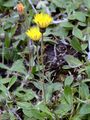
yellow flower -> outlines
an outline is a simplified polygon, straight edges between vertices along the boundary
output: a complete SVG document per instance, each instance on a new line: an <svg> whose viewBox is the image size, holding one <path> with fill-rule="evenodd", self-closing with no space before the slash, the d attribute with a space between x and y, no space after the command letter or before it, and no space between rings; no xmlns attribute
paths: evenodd
<svg viewBox="0 0 90 120"><path fill-rule="evenodd" d="M31 27L30 29L26 31L27 36L29 37L34 41L39 41L42 35L41 32L40 32L38 27Z"/></svg>
<svg viewBox="0 0 90 120"><path fill-rule="evenodd" d="M37 14L36 14L34 18L34 22L41 28L45 28L48 27L53 20L51 16L49 14L43 13L39 13Z"/></svg>

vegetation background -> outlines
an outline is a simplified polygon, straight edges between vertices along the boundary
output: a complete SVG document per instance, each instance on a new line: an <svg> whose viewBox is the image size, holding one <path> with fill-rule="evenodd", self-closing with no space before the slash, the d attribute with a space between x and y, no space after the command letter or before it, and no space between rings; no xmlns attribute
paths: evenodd
<svg viewBox="0 0 90 120"><path fill-rule="evenodd" d="M22 1L16 0L0 0L0 120L90 120L90 0L20 0ZM47 28L44 34L44 45L43 49L44 63L44 74L41 72L43 68L41 61L40 48L41 50L40 41L37 43L32 43L30 39L26 35L25 33L30 26L34 25L33 18L37 12L43 12L47 13L51 15L53 19L53 23ZM20 14L17 9L17 4L22 3L24 7L24 13ZM44 101L43 97L43 85L44 83L45 97L46 101ZM44 82L40 81L39 77L43 77ZM39 61L37 62L37 56Z"/></svg>

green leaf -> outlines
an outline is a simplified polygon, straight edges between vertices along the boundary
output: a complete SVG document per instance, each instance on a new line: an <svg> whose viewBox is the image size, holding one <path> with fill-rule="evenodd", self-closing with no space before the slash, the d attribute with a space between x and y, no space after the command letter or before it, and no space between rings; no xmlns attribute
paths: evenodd
<svg viewBox="0 0 90 120"><path fill-rule="evenodd" d="M88 99L90 95L89 92L89 88L88 87L85 83L81 83L81 85L79 87L79 94L82 99Z"/></svg>
<svg viewBox="0 0 90 120"><path fill-rule="evenodd" d="M10 116L8 112L4 112L0 117L1 117L1 120L5 120L9 119L10 120Z"/></svg>
<svg viewBox="0 0 90 120"><path fill-rule="evenodd" d="M86 14L83 12L75 12L74 17L75 15L75 19L80 20L78 21L85 22L86 20Z"/></svg>
<svg viewBox="0 0 90 120"><path fill-rule="evenodd" d="M71 87L67 86L64 88L64 93L60 98L60 102L61 100L60 105L59 104L55 110L55 113L60 116L63 117L61 116L67 115L69 111L73 108L73 97Z"/></svg>
<svg viewBox="0 0 90 120"><path fill-rule="evenodd" d="M74 26L69 22L61 22L60 25L62 27L68 28L72 28Z"/></svg>
<svg viewBox="0 0 90 120"><path fill-rule="evenodd" d="M17 27L18 26L15 26L11 28L10 33L10 35L11 33L10 38L12 38L16 31Z"/></svg>
<svg viewBox="0 0 90 120"><path fill-rule="evenodd" d="M1 80L2 84L5 84L10 82L11 78L4 78L0 77L0 82Z"/></svg>
<svg viewBox="0 0 90 120"><path fill-rule="evenodd" d="M24 41L26 37L25 33L21 33L21 34L14 37L15 39L16 40L20 40L16 42L18 42L22 41L21 40Z"/></svg>
<svg viewBox="0 0 90 120"><path fill-rule="evenodd" d="M17 104L20 108L29 110L33 107L31 103L27 102L17 102Z"/></svg>
<svg viewBox="0 0 90 120"><path fill-rule="evenodd" d="M49 103L51 99L53 92L57 91L58 89L59 91L62 90L62 84L58 82L54 83L50 83L46 84L45 89L46 87L45 91L47 104L48 103Z"/></svg>
<svg viewBox="0 0 90 120"><path fill-rule="evenodd" d="M88 46L88 43L82 43L81 46L83 52Z"/></svg>
<svg viewBox="0 0 90 120"><path fill-rule="evenodd" d="M79 115L75 115L75 116L70 119L72 120L81 120L81 119Z"/></svg>
<svg viewBox="0 0 90 120"><path fill-rule="evenodd" d="M63 65L62 69L63 68L64 69L68 69L72 68L68 65Z"/></svg>
<svg viewBox="0 0 90 120"><path fill-rule="evenodd" d="M87 8L90 10L90 0L84 0L84 2Z"/></svg>
<svg viewBox="0 0 90 120"><path fill-rule="evenodd" d="M35 92L30 89L26 90L22 88L19 88L14 92L15 96L16 96L22 101L24 102L32 100L33 98L37 98L37 96Z"/></svg>
<svg viewBox="0 0 90 120"><path fill-rule="evenodd" d="M6 32L5 37L5 43L4 43L6 48L9 48L10 47L11 37L10 39L11 34L8 32Z"/></svg>
<svg viewBox="0 0 90 120"><path fill-rule="evenodd" d="M20 59L16 61L15 61L12 66L10 70L13 71L20 72L18 73L26 74L26 70L24 66L23 61L24 60Z"/></svg>
<svg viewBox="0 0 90 120"><path fill-rule="evenodd" d="M4 69L9 70L9 67L8 67L2 63L0 63L0 68Z"/></svg>
<svg viewBox="0 0 90 120"><path fill-rule="evenodd" d="M55 110L55 112L56 114L61 116L65 115L72 109L73 105L73 99L71 87L67 86L64 88L64 93L61 97L61 104L59 105L58 106Z"/></svg>
<svg viewBox="0 0 90 120"><path fill-rule="evenodd" d="M47 114L48 115L50 115L53 119L53 115L49 109L43 102L39 102L35 107L36 109L41 111Z"/></svg>
<svg viewBox="0 0 90 120"><path fill-rule="evenodd" d="M17 78L16 76L13 76L10 80L8 87L9 85L9 90L15 82L16 82Z"/></svg>
<svg viewBox="0 0 90 120"><path fill-rule="evenodd" d="M33 108L29 109L31 110L23 109L23 113L30 118L28 119L31 120L38 120L36 119L40 120L44 120L46 116L46 114L42 112L41 112L38 110Z"/></svg>
<svg viewBox="0 0 90 120"><path fill-rule="evenodd" d="M40 90L42 90L43 89L42 84L40 81L36 82L33 81L33 83L37 89L38 88Z"/></svg>
<svg viewBox="0 0 90 120"><path fill-rule="evenodd" d="M72 33L74 36L82 40L83 40L83 35L81 30L76 27L74 27Z"/></svg>
<svg viewBox="0 0 90 120"><path fill-rule="evenodd" d="M61 8L65 6L65 0L52 0L52 1L56 6L60 8L61 6Z"/></svg>
<svg viewBox="0 0 90 120"><path fill-rule="evenodd" d="M0 85L0 92L2 92L2 94L6 97L8 97L8 91L6 87L7 86L4 86L1 82Z"/></svg>
<svg viewBox="0 0 90 120"><path fill-rule="evenodd" d="M81 52L79 51L83 51L82 50L79 40L77 38L73 37L74 38L70 41L71 45L75 50Z"/></svg>
<svg viewBox="0 0 90 120"><path fill-rule="evenodd" d="M73 14L69 15L68 19L73 20L77 20L81 22L85 22L86 20L86 18L87 14L83 12L78 11L74 11L76 12L73 12Z"/></svg>
<svg viewBox="0 0 90 120"><path fill-rule="evenodd" d="M56 44L57 44L57 42L52 40L52 39L48 37L44 37L44 40L42 40L46 43L53 44L51 45Z"/></svg>
<svg viewBox="0 0 90 120"><path fill-rule="evenodd" d="M15 1L9 0L8 1L4 1L6 2L2 5L6 7L11 7L15 6L15 5L18 0L13 0Z"/></svg>
<svg viewBox="0 0 90 120"><path fill-rule="evenodd" d="M90 114L90 104L83 104L81 108L80 109L79 114L83 116L87 114Z"/></svg>
<svg viewBox="0 0 90 120"><path fill-rule="evenodd" d="M65 80L65 86L70 86L72 84L73 80L73 76L71 75L72 76L67 76Z"/></svg>
<svg viewBox="0 0 90 120"><path fill-rule="evenodd" d="M55 110L54 112L58 115L62 117L63 116L67 114L71 109L71 106L70 105L66 103L63 103L59 105L58 106Z"/></svg>
<svg viewBox="0 0 90 120"><path fill-rule="evenodd" d="M90 65L89 65L85 67L86 72L88 76L89 79L90 77Z"/></svg>
<svg viewBox="0 0 90 120"><path fill-rule="evenodd" d="M22 99L26 101L31 100L36 97L36 95L34 91L30 90L26 90L25 96L24 94L22 97Z"/></svg>
<svg viewBox="0 0 90 120"><path fill-rule="evenodd" d="M53 115L47 107L48 106L44 105L45 104L41 102L34 106L30 104L32 103L24 102L17 102L17 105L21 108L23 109L24 114L30 118L35 118L36 120L36 118L40 120L44 120L46 116L47 117L50 116L52 117ZM42 111L42 112L41 113L41 111Z"/></svg>
<svg viewBox="0 0 90 120"><path fill-rule="evenodd" d="M15 120L16 118L14 114L10 111L9 113L10 117L10 120Z"/></svg>
<svg viewBox="0 0 90 120"><path fill-rule="evenodd" d="M43 66L41 65L40 64L38 68L38 64L37 66L33 66L32 69L32 74L34 74L43 69ZM33 61L32 62L33 64ZM32 64L31 63L31 65L32 65Z"/></svg>
<svg viewBox="0 0 90 120"><path fill-rule="evenodd" d="M51 34L55 35L56 36L60 36L58 37L63 38L67 36L68 35L68 31L64 28L59 26L55 28Z"/></svg>
<svg viewBox="0 0 90 120"><path fill-rule="evenodd" d="M54 83L52 83L48 84L50 83L46 84L46 88L47 88L51 87L53 91L53 92L58 90L62 89L62 84L58 82Z"/></svg>
<svg viewBox="0 0 90 120"><path fill-rule="evenodd" d="M65 86L64 91L64 97L67 103L71 105L73 104L73 99L71 87L67 86Z"/></svg>
<svg viewBox="0 0 90 120"><path fill-rule="evenodd" d="M71 68L73 68L80 67L83 63L78 59L70 55L66 55L64 58L65 60Z"/></svg>

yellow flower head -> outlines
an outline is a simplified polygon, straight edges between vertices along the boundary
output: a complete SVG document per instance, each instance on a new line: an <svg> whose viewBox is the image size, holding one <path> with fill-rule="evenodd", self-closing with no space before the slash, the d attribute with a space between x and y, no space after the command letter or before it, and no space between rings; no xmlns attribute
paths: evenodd
<svg viewBox="0 0 90 120"><path fill-rule="evenodd" d="M51 16L49 14L43 13L39 13L37 14L36 14L34 18L34 22L41 28L45 28L48 27L53 20Z"/></svg>
<svg viewBox="0 0 90 120"><path fill-rule="evenodd" d="M31 27L30 29L26 31L27 36L29 37L34 41L39 41L42 35L41 32L40 32L38 27Z"/></svg>

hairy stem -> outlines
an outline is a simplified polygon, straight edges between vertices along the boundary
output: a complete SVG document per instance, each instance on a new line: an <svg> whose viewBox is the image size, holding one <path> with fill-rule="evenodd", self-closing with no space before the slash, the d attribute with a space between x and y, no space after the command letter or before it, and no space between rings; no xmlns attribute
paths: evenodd
<svg viewBox="0 0 90 120"><path fill-rule="evenodd" d="M28 45L27 45L29 49L29 70L30 74L32 70L32 60L31 60L33 57L34 48L33 44L31 40L29 40Z"/></svg>
<svg viewBox="0 0 90 120"><path fill-rule="evenodd" d="M42 89L44 100L45 104L46 102L46 98L45 91L44 78L44 68L43 57L44 59L43 52L43 46L44 48L43 43L43 32L42 34L41 47L41 58L42 68L43 66L42 71L42 83L43 91Z"/></svg>
<svg viewBox="0 0 90 120"><path fill-rule="evenodd" d="M36 46L37 58L37 60L38 70L40 73L40 69L39 58L39 52L38 54L39 50L38 52L38 46Z"/></svg>

